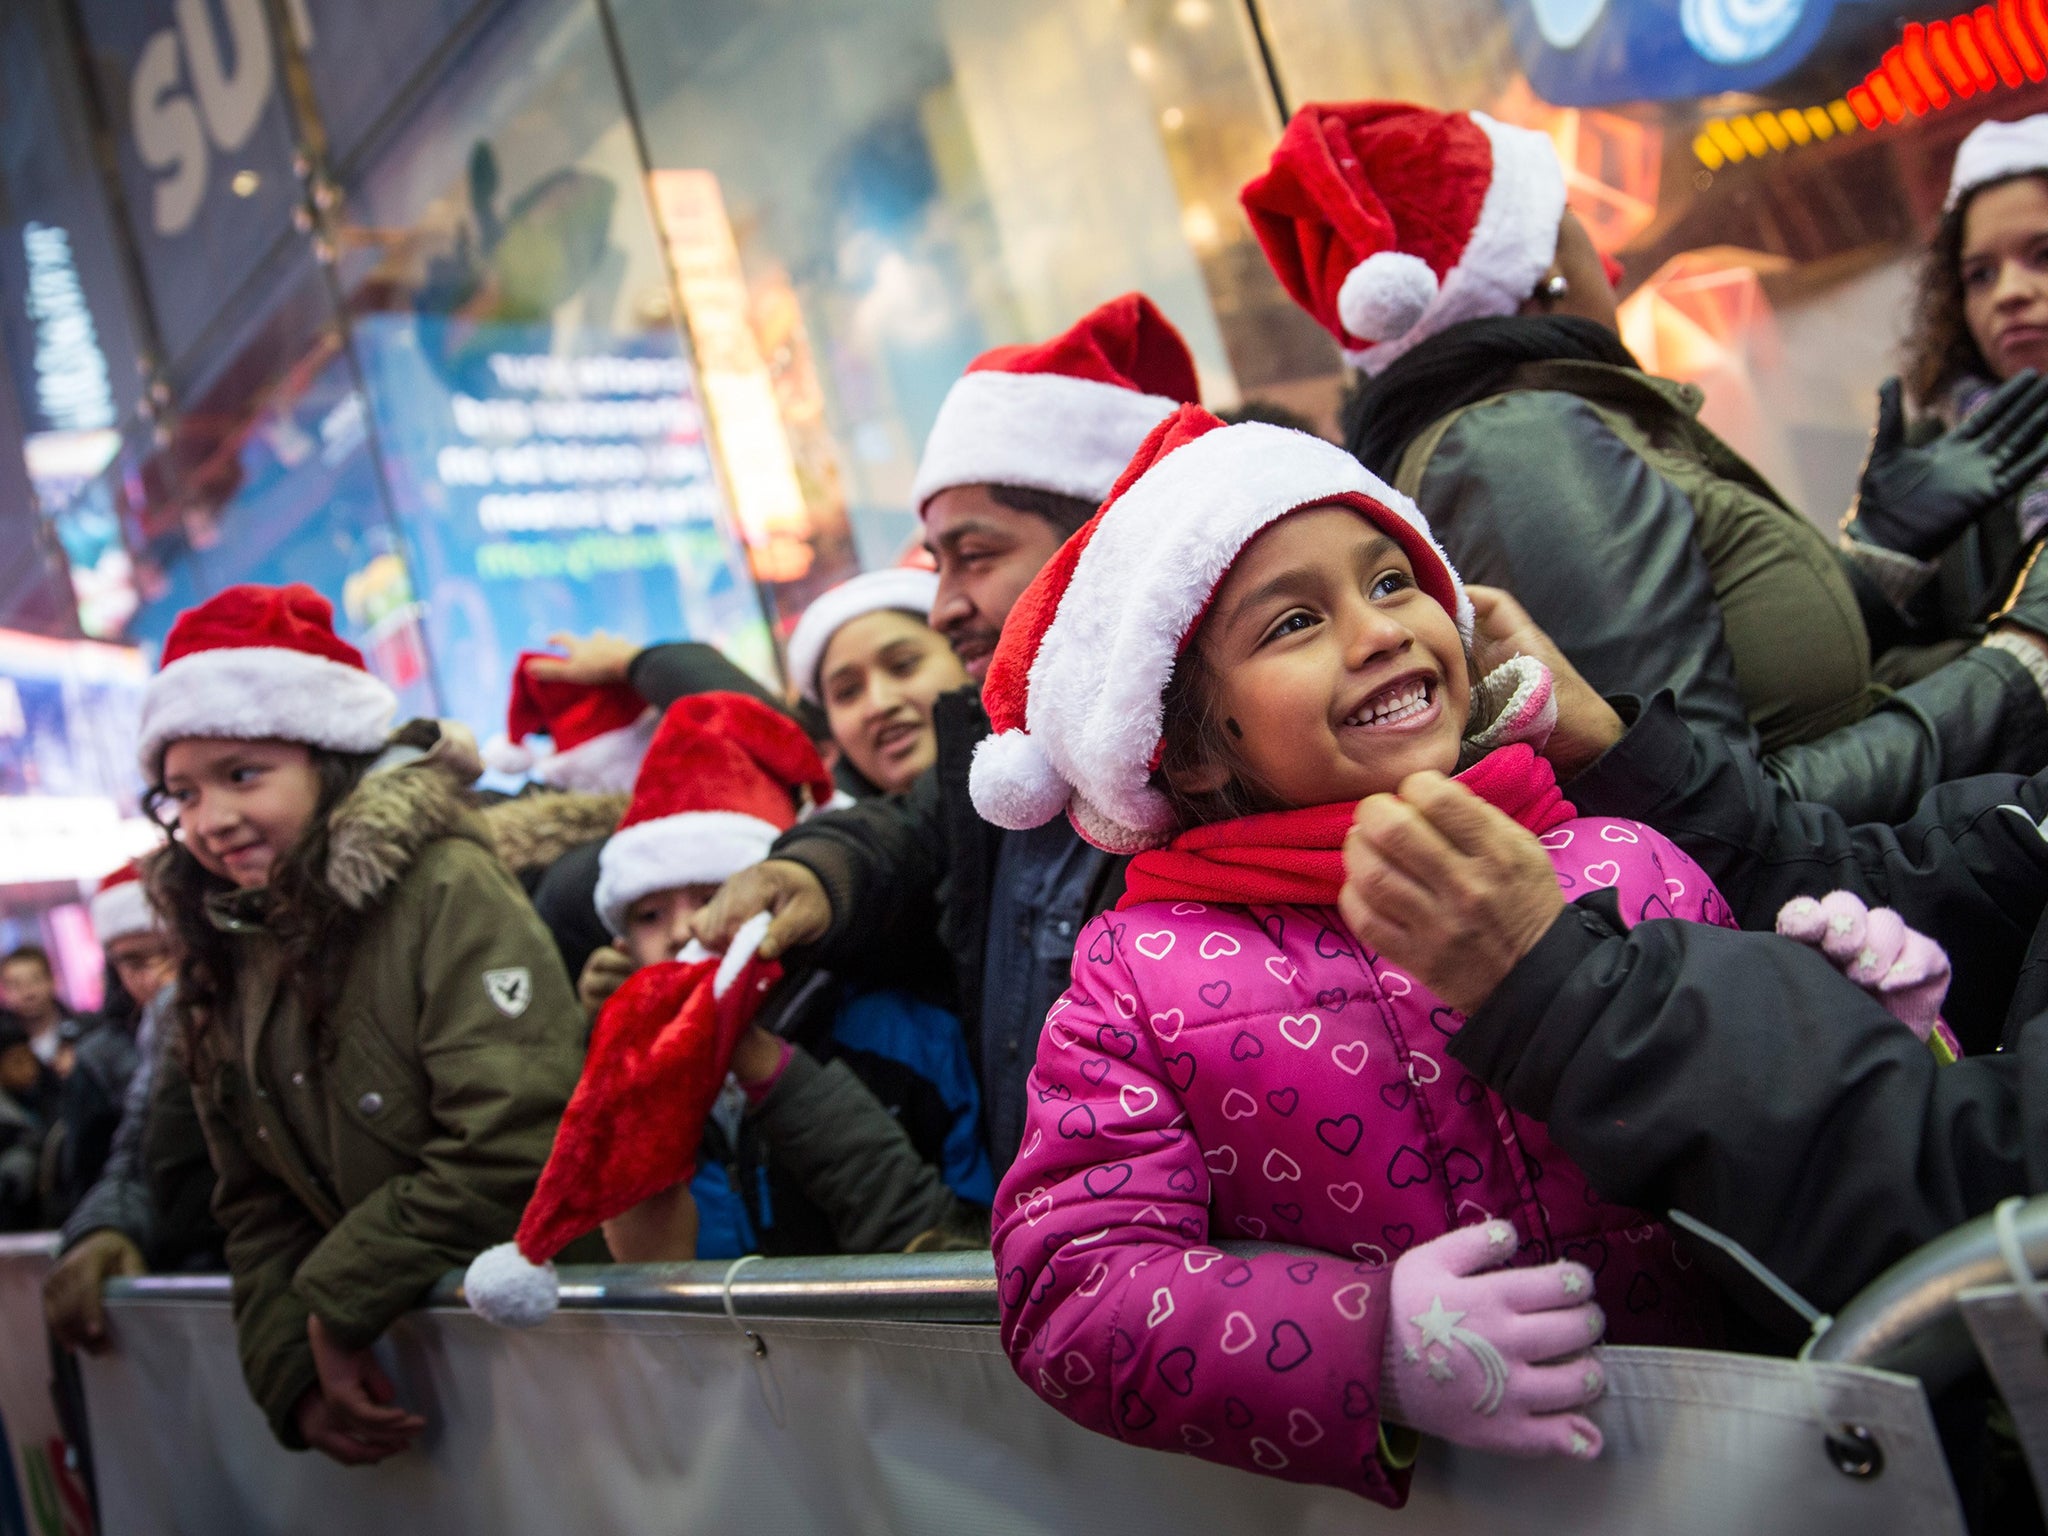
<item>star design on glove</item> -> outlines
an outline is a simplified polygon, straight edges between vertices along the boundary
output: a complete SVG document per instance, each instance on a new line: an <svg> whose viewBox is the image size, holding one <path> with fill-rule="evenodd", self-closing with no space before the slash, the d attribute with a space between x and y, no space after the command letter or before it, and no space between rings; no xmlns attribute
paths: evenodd
<svg viewBox="0 0 2048 1536"><path fill-rule="evenodd" d="M1585 1282L1579 1273L1575 1270L1566 1270L1562 1278L1563 1287L1567 1295L1576 1296L1582 1293L1585 1288Z"/></svg>
<svg viewBox="0 0 2048 1536"><path fill-rule="evenodd" d="M1504 1222L1495 1222L1489 1225L1487 1237L1490 1248L1499 1251L1504 1251L1512 1247L1514 1239L1512 1229Z"/></svg>
<svg viewBox="0 0 2048 1536"><path fill-rule="evenodd" d="M1448 1354L1442 1351L1436 1351L1429 1356L1428 1373L1432 1380L1440 1382L1449 1382L1455 1378Z"/></svg>
<svg viewBox="0 0 2048 1536"><path fill-rule="evenodd" d="M1585 1373L1583 1380L1583 1386L1586 1393L1590 1395L1598 1392L1602 1385L1602 1376L1597 1368L1589 1368Z"/></svg>
<svg viewBox="0 0 2048 1536"><path fill-rule="evenodd" d="M1582 1433L1574 1430L1570 1444L1570 1451L1573 1456L1585 1458L1591 1454L1591 1441Z"/></svg>
<svg viewBox="0 0 2048 1536"><path fill-rule="evenodd" d="M1424 1345L1438 1345L1447 1348L1454 1342L1453 1331L1466 1316L1466 1312L1446 1309L1439 1294L1433 1297L1431 1307L1426 1312L1414 1315L1410 1321L1420 1330Z"/></svg>

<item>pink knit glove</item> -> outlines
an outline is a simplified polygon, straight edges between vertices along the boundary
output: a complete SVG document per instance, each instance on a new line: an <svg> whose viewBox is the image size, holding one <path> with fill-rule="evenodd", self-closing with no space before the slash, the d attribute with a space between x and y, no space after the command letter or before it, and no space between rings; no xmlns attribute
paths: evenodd
<svg viewBox="0 0 2048 1536"><path fill-rule="evenodd" d="M1775 923L1779 934L1817 948L1850 980L1867 991L1925 1042L1938 1027L1947 1036L1939 1017L1952 971L1943 947L1907 926L1892 908L1870 909L1849 891L1835 891L1821 898L1799 897L1783 905Z"/></svg>
<svg viewBox="0 0 2048 1536"><path fill-rule="evenodd" d="M1587 1459L1598 1456L1603 1442L1598 1428L1577 1410L1602 1395L1605 1376L1591 1350L1604 1331L1604 1315L1593 1299L1593 1278L1584 1266L1563 1261L1538 1268L1503 1269L1520 1244L1512 1222L1492 1220L1443 1235L1404 1254L1391 1268L1388 1326L1380 1405L1385 1419L1469 1447L1525 1457L1564 1455Z"/></svg>

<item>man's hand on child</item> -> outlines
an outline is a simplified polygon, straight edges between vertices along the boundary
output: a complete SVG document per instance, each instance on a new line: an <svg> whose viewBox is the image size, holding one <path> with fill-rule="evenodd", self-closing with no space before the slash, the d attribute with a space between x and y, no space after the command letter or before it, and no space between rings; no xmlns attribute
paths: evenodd
<svg viewBox="0 0 2048 1536"><path fill-rule="evenodd" d="M108 1347L102 1293L103 1283L112 1278L144 1275L148 1271L142 1252L130 1238L108 1227L92 1232L67 1251L45 1279L43 1295L47 1320L60 1345L97 1354Z"/></svg>
<svg viewBox="0 0 2048 1536"><path fill-rule="evenodd" d="M577 981L578 999L588 1017L594 1020L605 1004L633 973L637 967L632 958L616 945L604 945L593 951Z"/></svg>
<svg viewBox="0 0 2048 1536"><path fill-rule="evenodd" d="M1558 712L1557 723L1543 751L1563 781L1591 766L1620 739L1624 726L1613 708L1591 687L1521 605L1504 589L1472 584L1467 588L1476 616L1475 651L1476 675L1482 677L1512 656L1529 654L1551 671Z"/></svg>
<svg viewBox="0 0 2048 1536"><path fill-rule="evenodd" d="M1550 859L1533 834L1441 773L1423 772L1404 779L1397 793L1372 795L1360 803L1344 846L1346 878L1340 896L1340 911L1359 942L1416 978L1451 1005L1469 1014L1485 1002L1517 962L1539 941L1565 906Z"/></svg>
<svg viewBox="0 0 2048 1536"><path fill-rule="evenodd" d="M824 936L832 920L831 902L819 878L803 865L790 860L770 859L733 875L697 914L692 925L695 938L707 948L722 955L743 923L766 910L774 916L756 954L763 960L779 959L791 948L813 942Z"/></svg>

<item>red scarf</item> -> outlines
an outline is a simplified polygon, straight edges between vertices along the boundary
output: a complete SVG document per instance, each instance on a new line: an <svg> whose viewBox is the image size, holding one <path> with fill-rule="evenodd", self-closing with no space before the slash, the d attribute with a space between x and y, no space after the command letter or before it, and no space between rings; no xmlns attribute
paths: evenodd
<svg viewBox="0 0 2048 1536"><path fill-rule="evenodd" d="M1356 803L1342 802L1282 812L1268 813L1197 828L1177 836L1169 846L1141 853L1131 860L1119 909L1154 901L1201 901L1235 905L1335 905L1343 877L1341 846L1354 818ZM1459 783L1539 836L1576 816L1576 809L1563 797L1550 764L1525 743L1515 743L1491 753L1456 778Z"/></svg>

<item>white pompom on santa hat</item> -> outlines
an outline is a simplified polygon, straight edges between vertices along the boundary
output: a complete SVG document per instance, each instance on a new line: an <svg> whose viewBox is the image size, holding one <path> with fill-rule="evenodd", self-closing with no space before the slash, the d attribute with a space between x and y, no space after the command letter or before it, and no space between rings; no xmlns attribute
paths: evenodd
<svg viewBox="0 0 2048 1536"><path fill-rule="evenodd" d="M101 880L89 904L89 916L97 942L104 948L126 936L158 931L161 926L142 883L137 865L131 861L122 865Z"/></svg>
<svg viewBox="0 0 2048 1536"><path fill-rule="evenodd" d="M589 684L535 675L535 662L558 662L563 658L546 652L524 652L515 664L505 736L488 742L482 752L486 766L503 774L525 774L548 787L592 793L620 793L630 790L653 735L657 712L627 683ZM551 750L541 754L526 745L530 737L549 737Z"/></svg>
<svg viewBox="0 0 2048 1536"><path fill-rule="evenodd" d="M863 573L828 590L808 604L793 630L787 648L789 672L802 697L814 704L820 702L820 672L826 651L837 632L854 620L876 612L893 611L907 613L926 623L938 591L938 577L934 571L912 567L893 567Z"/></svg>
<svg viewBox="0 0 2048 1536"><path fill-rule="evenodd" d="M1001 346L979 355L947 393L928 437L913 484L912 499L922 517L932 497L952 487L981 484L1034 489L1093 502L1103 499L1146 434L1177 407L1200 399L1195 364L1183 338L1148 297L1131 292L1106 302L1046 343Z"/></svg>
<svg viewBox="0 0 2048 1536"><path fill-rule="evenodd" d="M1290 119L1266 171L1246 184L1240 197L1255 234L1283 287L1339 342L1348 361L1374 374L1426 338L1464 320L1514 314L1553 262L1567 192L1558 155L1546 134L1503 124L1480 112L1440 112L1402 102L1305 105Z"/></svg>
<svg viewBox="0 0 2048 1536"><path fill-rule="evenodd" d="M2018 121L1985 121L1970 132L1958 148L1944 205L1945 212L1982 186L2032 173L2048 173L2048 114L2038 114Z"/></svg>
<svg viewBox="0 0 2048 1536"><path fill-rule="evenodd" d="M693 885L715 885L767 857L775 840L811 810L826 807L836 794L830 774L808 736L789 716L746 695L714 691L681 698L661 716L620 825L602 848L594 904L611 933L623 935L627 910L641 897L657 891Z"/></svg>
<svg viewBox="0 0 2048 1536"><path fill-rule="evenodd" d="M993 732L977 746L970 772L970 797L982 818L1012 831L1042 825L1064 810L1083 839L1114 853L1132 853L1167 843L1178 830L1168 800L1151 782L1160 759L1165 695L1175 668L1231 564L1257 533L1294 511L1329 505L1348 507L1394 540L1408 558L1419 588L1446 609L1469 644L1475 615L1462 583L1415 504L1367 471L1351 454L1313 435L1255 421L1227 426L1196 405L1168 417L1147 439L1096 516L1063 545L1012 607L981 692Z"/></svg>
<svg viewBox="0 0 2048 1536"><path fill-rule="evenodd" d="M165 639L160 668L143 695L138 756L147 780L159 779L164 750L172 741L195 738L280 739L347 753L371 752L383 747L398 703L394 691L368 671L360 651L335 634L332 603L308 586L298 583L283 586L237 585L180 614Z"/></svg>

